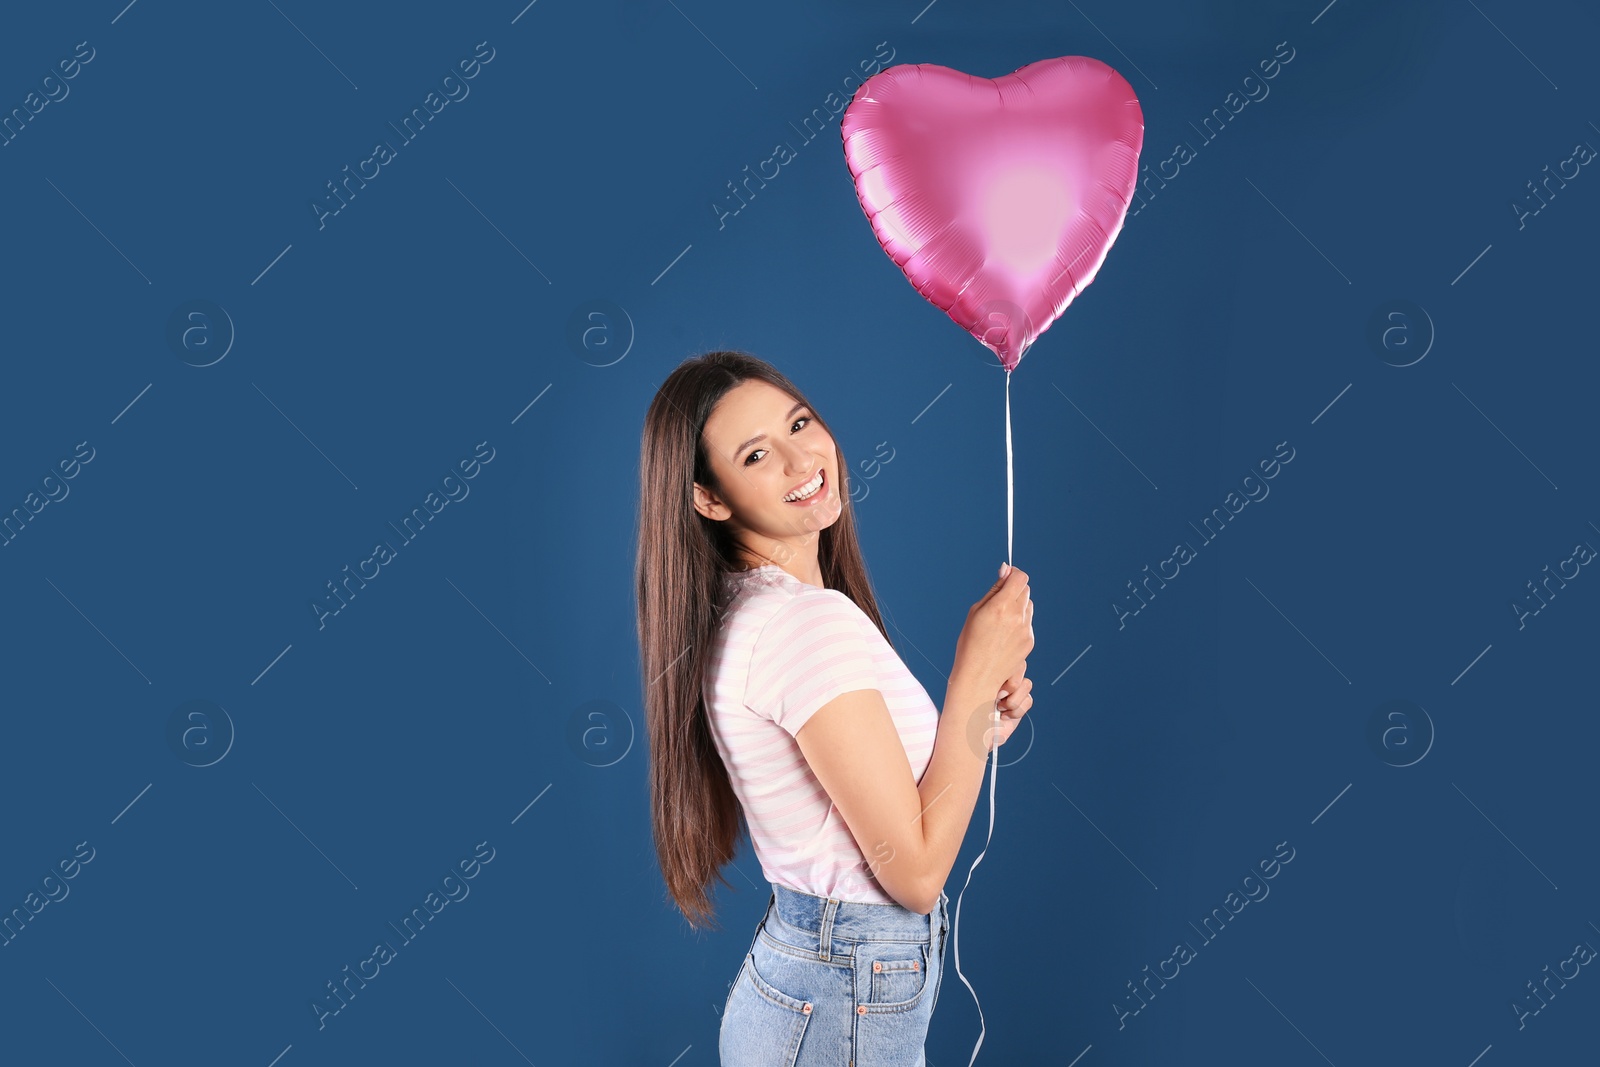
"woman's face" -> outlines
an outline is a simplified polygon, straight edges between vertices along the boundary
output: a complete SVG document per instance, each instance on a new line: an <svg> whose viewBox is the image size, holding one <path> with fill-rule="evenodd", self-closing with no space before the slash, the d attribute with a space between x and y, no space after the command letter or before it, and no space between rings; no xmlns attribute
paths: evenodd
<svg viewBox="0 0 1600 1067"><path fill-rule="evenodd" d="M703 433L712 468L722 489L720 495L697 483L693 489L695 510L715 521L727 521L739 542L761 557L774 557L783 544L798 552L814 544L816 534L837 520L843 508L838 488L837 453L833 439L804 404L764 380L743 381L725 394L708 419ZM802 500L790 496L813 488L820 472L821 485Z"/></svg>

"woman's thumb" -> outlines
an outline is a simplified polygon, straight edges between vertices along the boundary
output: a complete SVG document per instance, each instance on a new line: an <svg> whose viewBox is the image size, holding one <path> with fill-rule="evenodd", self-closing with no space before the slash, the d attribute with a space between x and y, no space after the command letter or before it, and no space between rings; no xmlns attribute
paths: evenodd
<svg viewBox="0 0 1600 1067"><path fill-rule="evenodd" d="M985 600L994 595L1003 585L1007 575L1011 569L1009 564L1004 562L1000 565L999 572L999 577L984 597Z"/></svg>

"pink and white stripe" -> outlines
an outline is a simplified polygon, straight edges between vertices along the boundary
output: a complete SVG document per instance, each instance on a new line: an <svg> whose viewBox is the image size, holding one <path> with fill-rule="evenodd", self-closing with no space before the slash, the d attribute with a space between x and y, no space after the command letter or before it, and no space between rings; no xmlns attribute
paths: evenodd
<svg viewBox="0 0 1600 1067"><path fill-rule="evenodd" d="M893 903L871 873L889 857L864 853L806 761L793 735L823 706L843 692L879 689L904 747L912 782L920 781L933 752L939 713L925 690L864 612L842 592L804 584L774 564L724 576L734 596L711 649L703 688L713 736L745 814L755 852L767 881L821 897L869 903Z"/></svg>

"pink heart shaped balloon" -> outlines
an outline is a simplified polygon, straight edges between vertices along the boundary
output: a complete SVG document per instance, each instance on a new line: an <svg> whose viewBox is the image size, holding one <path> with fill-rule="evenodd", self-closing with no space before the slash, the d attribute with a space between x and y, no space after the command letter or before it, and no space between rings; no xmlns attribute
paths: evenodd
<svg viewBox="0 0 1600 1067"><path fill-rule="evenodd" d="M1027 350L1095 276L1122 226L1135 184L1144 129L1142 111L1130 84L1110 66L1090 57L1068 56L1037 61L992 81L933 64L897 65L877 73L860 86L841 120L842 144L860 202L882 247L922 295L993 351L1009 374Z"/></svg>

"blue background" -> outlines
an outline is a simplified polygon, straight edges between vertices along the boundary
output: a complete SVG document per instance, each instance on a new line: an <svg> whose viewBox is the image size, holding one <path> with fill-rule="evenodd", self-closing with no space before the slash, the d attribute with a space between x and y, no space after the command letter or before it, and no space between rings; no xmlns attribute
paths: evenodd
<svg viewBox="0 0 1600 1067"><path fill-rule="evenodd" d="M1115 65L1142 99L1147 175L1181 140L1195 155L1131 215L1098 277L1013 374L1016 562L1033 576L1035 707L1000 759L995 834L962 902L962 970L982 1000L984 1064L1529 1064L1593 1049L1600 987L1590 967L1520 1026L1512 1005L1582 942L1600 947L1600 866L1594 853L1594 662L1600 583L1587 566L1534 616L1510 607L1582 542L1599 547L1592 321L1599 189L1589 166L1519 223L1529 184L1599 137L1593 13L1572 2L1023 4L807 3L758 8L714 0L336 5L114 1L8 10L0 45L0 113L17 107L85 40L94 56L0 151L6 202L0 509L20 508L82 441L94 457L0 548L6 623L0 914L20 909L82 841L94 856L0 947L4 1061L86 1064L546 1063L714 1064L722 1002L768 896L747 848L718 896L723 930L696 935L667 903L651 845L632 581L639 425L656 385L687 355L731 345L772 360L819 404L851 464L864 548L898 650L939 702L963 615L1005 559L1004 379L988 353L918 296L871 237L832 128L807 144L794 129L877 50L992 78L1044 57L1082 53ZM483 841L494 858L345 1008L319 1021L312 1005ZM311 207L482 41L493 60L336 215ZM494 458L336 615L311 608L483 441ZM967 1062L980 1024L951 952L927 1051L934 1067ZM1295 856L1211 944L1193 928L1284 841ZM1210 544L1192 530L1285 441L1294 457ZM1294 57L1212 141L1195 129L1283 41ZM1134 616L1113 607L1183 539L1198 554ZM783 140L798 156L732 216L728 188ZM1197 956L1137 1012L1128 985L1188 940ZM988 830L983 797L947 888L953 902Z"/></svg>

